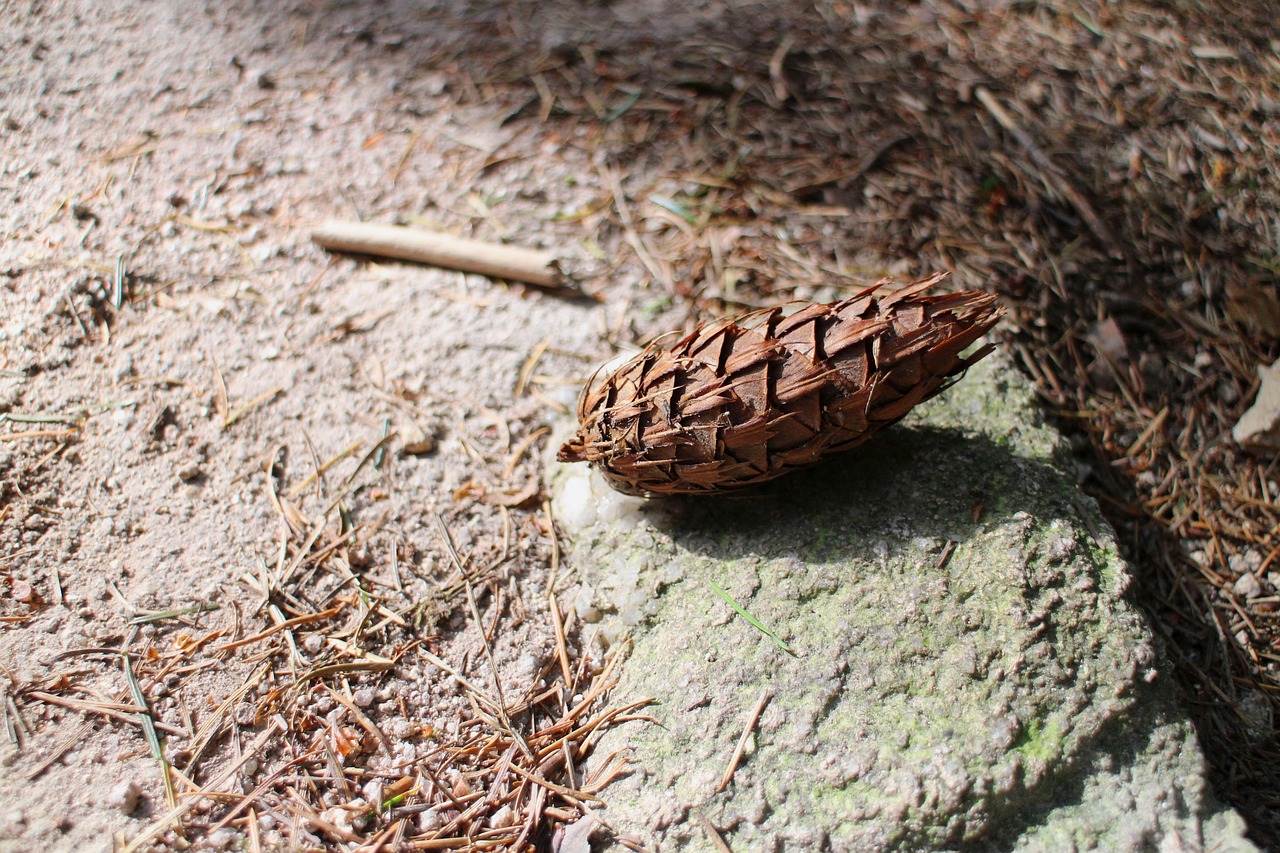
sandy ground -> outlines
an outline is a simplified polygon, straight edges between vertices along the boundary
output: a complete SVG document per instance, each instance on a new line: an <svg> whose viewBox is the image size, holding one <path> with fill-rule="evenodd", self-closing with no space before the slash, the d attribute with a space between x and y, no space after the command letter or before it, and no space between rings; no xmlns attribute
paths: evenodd
<svg viewBox="0 0 1280 853"><path fill-rule="evenodd" d="M1266 245L1254 167L1276 103L1233 83L1234 61L1261 63L1249 24L1205 12L1189 36L1171 8L1143 8L1121 21L1104 8L1005 7L992 12L953 5L452 2L0 3L0 506L0 645L5 731L0 760L0 847L99 850L138 836L169 810L161 769L135 713L146 702L172 767L175 798L197 784L256 793L239 805L205 800L182 818L186 836L203 844L352 844L389 826L366 815L383 788L475 732L475 696L496 682L441 529L447 529L476 587L477 606L507 698L537 695L568 709L601 662L560 655L546 594L557 556L540 480L546 428L564 416L586 371L620 346L687 323L701 311L789 297L833 297L886 274L910 277L952 268L957 286L989 286L1055 314L1063 300L1101 317L1096 282L1128 264L1192 302L1258 276L1231 247ZM423 267L331 256L309 243L309 224L331 217L396 222L555 250L592 300ZM1089 182L1047 180L974 93L989 85L1025 125L1056 110L1073 123L1046 123L1039 144ZM1193 276L1172 241L1135 258L1116 244L1152 222L1182 234L1207 235ZM501 754L437 783L461 808L485 791ZM404 811L399 833L440 831L437 817ZM497 804L457 832L505 830ZM1114 188L1135 204L1093 207ZM1181 104L1205 96L1213 122ZM1212 215L1192 201L1226 194ZM1239 397L1246 367L1223 381ZM583 666L567 688L555 674Z"/></svg>
<svg viewBox="0 0 1280 853"><path fill-rule="evenodd" d="M12 740L5 744L0 787L0 847L78 850L105 846L118 829L130 837L167 810L158 767L138 726L32 699L33 692L87 702L133 704L119 652L124 647L176 767L186 767L202 727L223 720L194 773L203 783L279 712L299 738L298 716L332 721L336 704L319 682L342 692L398 744L378 761L402 764L470 714L459 690L406 646L418 639L483 682L489 676L473 631L463 631L459 595L445 601L438 587L458 577L442 546L436 515L444 519L462 556L488 579L479 596L509 696L525 694L554 649L545 604L550 531L538 495L539 429L574 397L580 372L603 354L604 308L457 273L331 258L309 242L307 223L330 216L419 222L478 237L556 247L570 262L595 263L580 247L579 224L548 224L594 197L573 179L592 170L588 155L562 139L542 138L546 156L531 148L530 133L501 128L503 104L458 108L459 90L483 85L454 66L419 72L413 53L477 31L449 11L267 4L87 4L5 9L3 232L0 291L3 409L67 418L18 423L0 447L5 625L0 640ZM341 509L358 531L336 559L299 567L308 574L275 598L286 617L344 608L310 637L298 633L299 661L359 660L324 644L354 614L393 624L346 634L346 640L401 661L392 675L354 673L309 683L301 696L280 697L268 640L217 652L216 647L273 625L258 581L276 565L285 534L273 492L292 497L301 531L309 531L350 481ZM139 615L200 605L219 609L133 624ZM365 459L388 431L398 434L377 459ZM124 265L123 299L114 306L117 261ZM427 441L435 448L412 456L403 446ZM304 481L337 456L321 482ZM384 608L370 617L359 596ZM520 372L540 352L533 376Z"/></svg>

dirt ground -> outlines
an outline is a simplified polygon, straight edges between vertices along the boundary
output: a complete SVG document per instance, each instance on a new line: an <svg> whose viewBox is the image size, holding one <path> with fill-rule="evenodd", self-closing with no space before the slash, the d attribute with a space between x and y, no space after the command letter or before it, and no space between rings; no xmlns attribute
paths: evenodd
<svg viewBox="0 0 1280 853"><path fill-rule="evenodd" d="M954 286L996 290L1013 310L1003 337L1077 435L1084 479L1105 495L1137 566L1140 596L1178 664L1224 799L1244 811L1259 841L1278 841L1273 729L1275 558L1274 472L1223 444L1263 362L1276 356L1280 39L1266 4L916 3L530 2L0 2L0 651L5 739L0 756L0 848L70 850L184 845L354 849L361 842L584 849L582 833L562 829L591 808L616 765L588 753L594 729L625 722L637 697L607 697L611 661L547 594L564 576L540 476L548 427L566 415L586 372L621 346L712 314L794 298L833 298L880 278L952 269ZM555 250L586 297L407 264L328 255L309 241L309 225L331 217L401 223Z"/></svg>

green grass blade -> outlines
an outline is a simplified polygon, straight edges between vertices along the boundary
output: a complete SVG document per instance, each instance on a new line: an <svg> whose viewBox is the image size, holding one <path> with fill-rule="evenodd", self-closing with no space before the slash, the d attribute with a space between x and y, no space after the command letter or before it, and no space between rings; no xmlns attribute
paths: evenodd
<svg viewBox="0 0 1280 853"><path fill-rule="evenodd" d="M789 654L795 656L796 652L775 633L760 622L732 598L727 591L722 588L714 581L707 581L714 591L741 616L750 624L770 638L779 648Z"/></svg>

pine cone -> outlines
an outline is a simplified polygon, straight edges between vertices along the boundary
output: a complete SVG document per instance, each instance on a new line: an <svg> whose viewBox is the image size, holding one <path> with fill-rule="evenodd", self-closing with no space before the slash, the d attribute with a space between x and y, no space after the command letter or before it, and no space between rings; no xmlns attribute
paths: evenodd
<svg viewBox="0 0 1280 853"><path fill-rule="evenodd" d="M589 382L578 402L579 433L561 448L557 457L564 462L588 461L600 468L616 489L631 494L704 494L733 490L772 479L864 442L878 429L900 420L912 407L947 388L951 379L992 350L990 344L964 359L960 353L994 326L1002 313L993 295L974 291L929 296L924 294L947 275L943 272L889 294L879 295L888 278L849 299L829 304L808 304L786 317L779 308L701 326L670 349L652 345L602 380Z"/></svg>

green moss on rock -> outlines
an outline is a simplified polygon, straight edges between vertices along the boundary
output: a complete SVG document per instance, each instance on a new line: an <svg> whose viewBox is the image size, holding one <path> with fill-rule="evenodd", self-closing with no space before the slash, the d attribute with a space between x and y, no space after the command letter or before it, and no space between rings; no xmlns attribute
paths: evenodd
<svg viewBox="0 0 1280 853"><path fill-rule="evenodd" d="M605 817L616 830L637 834L659 849L712 850L694 810L712 822L734 849L945 849L976 843L1001 849L1127 848L1140 839L1177 838L1190 847L1248 850L1239 819L1212 799L1193 732L1161 678L1149 631L1124 596L1128 575L1104 521L1075 488L1063 442L1042 421L1029 389L1005 360L992 357L975 368L961 384L861 450L738 499L657 501L633 506L630 514L571 530L570 558L581 583L576 603L601 616L606 637L629 633L634 644L618 689L624 697L654 696L659 725L630 726L606 735L598 754L630 748L638 772L608 790ZM755 729L754 742L726 792L715 791L750 710L764 690L772 695ZM734 612L710 587L713 581L797 652L790 656ZM556 471L556 493L582 470Z"/></svg>

